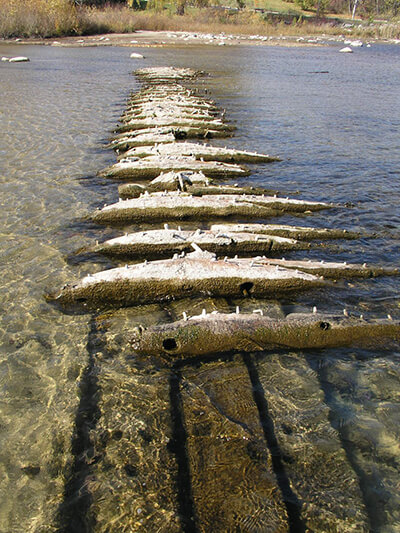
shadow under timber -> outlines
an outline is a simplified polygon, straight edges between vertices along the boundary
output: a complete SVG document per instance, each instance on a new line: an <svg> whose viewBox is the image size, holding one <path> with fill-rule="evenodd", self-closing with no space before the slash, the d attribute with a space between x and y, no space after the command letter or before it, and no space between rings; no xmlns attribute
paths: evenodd
<svg viewBox="0 0 400 533"><path fill-rule="evenodd" d="M305 525L301 518L301 505L296 495L291 488L289 480L285 470L280 449L275 433L274 423L269 413L268 404L266 400L264 390L260 380L256 366L250 354L243 354L242 359L247 369L252 386L253 397L259 413L260 421L268 448L271 455L272 466L280 489L287 512L289 524L289 531L292 533L301 533L305 532Z"/></svg>
<svg viewBox="0 0 400 533"><path fill-rule="evenodd" d="M96 316L91 316L90 327L87 344L88 358L88 363L81 378L80 387L80 400L75 421L75 432L72 443L73 463L64 490L64 497L58 511L58 524L57 533L91 533L94 529L96 520L91 511L92 499L86 482L91 473L91 465L98 461L89 433L95 428L100 415L98 404L99 391L98 386L98 370L95 363L95 355L99 350L101 341L99 337L96 322Z"/></svg>

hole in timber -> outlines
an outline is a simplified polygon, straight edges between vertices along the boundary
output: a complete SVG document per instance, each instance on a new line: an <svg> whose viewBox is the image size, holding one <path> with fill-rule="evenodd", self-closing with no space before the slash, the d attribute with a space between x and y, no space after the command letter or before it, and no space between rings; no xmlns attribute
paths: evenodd
<svg viewBox="0 0 400 533"><path fill-rule="evenodd" d="M240 291L241 291L243 295L247 296L251 291L254 285L254 283L250 282L245 282L240 285Z"/></svg>
<svg viewBox="0 0 400 533"><path fill-rule="evenodd" d="M168 351L171 351L177 348L177 344L174 338L167 338L163 340L163 348Z"/></svg>
<svg viewBox="0 0 400 533"><path fill-rule="evenodd" d="M328 322L321 322L320 321L319 326L322 330L326 330L330 329L331 326L330 325Z"/></svg>

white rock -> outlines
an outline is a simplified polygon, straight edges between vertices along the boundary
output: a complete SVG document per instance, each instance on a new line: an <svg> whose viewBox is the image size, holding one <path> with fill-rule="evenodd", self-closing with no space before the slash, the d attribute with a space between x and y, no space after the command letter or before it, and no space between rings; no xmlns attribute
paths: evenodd
<svg viewBox="0 0 400 533"><path fill-rule="evenodd" d="M9 61L9 58L4 56L1 58L1 61L5 62L3 61Z"/></svg>
<svg viewBox="0 0 400 533"><path fill-rule="evenodd" d="M350 44L350 46L355 47L361 47L363 46L363 42L359 40L355 40L357 41L352 41Z"/></svg>
<svg viewBox="0 0 400 533"><path fill-rule="evenodd" d="M130 56L130 58L142 59L145 57L141 54L137 53L131 53Z"/></svg>
<svg viewBox="0 0 400 533"><path fill-rule="evenodd" d="M17 56L9 59L9 62L25 62L30 61L29 58L22 56Z"/></svg>
<svg viewBox="0 0 400 533"><path fill-rule="evenodd" d="M353 50L349 47L345 47L341 49L340 48L339 52L346 53L353 53Z"/></svg>

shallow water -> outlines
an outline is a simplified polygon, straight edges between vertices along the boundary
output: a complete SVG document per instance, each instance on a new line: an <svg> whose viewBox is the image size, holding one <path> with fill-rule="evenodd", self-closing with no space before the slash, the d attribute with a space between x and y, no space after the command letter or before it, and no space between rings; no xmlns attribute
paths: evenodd
<svg viewBox="0 0 400 533"><path fill-rule="evenodd" d="M399 531L399 346L369 350L335 350L238 356L169 368L160 361L133 359L120 334L136 324L170 321L185 311L260 307L256 302L201 300L145 307L102 316L64 315L46 303L44 293L90 272L113 266L109 260L80 261L73 252L117 232L91 225L83 219L95 207L116 199L116 185L97 178L95 173L116 159L104 146L125 105L125 99L138 85L130 74L135 66L126 48L68 48L0 45L0 55L28 55L30 64L0 64L1 190L0 385L0 532L79 531L284 531L307 526L316 531ZM376 237L335 243L312 252L311 256L399 266L400 220L398 47L378 46L339 55L336 47L310 49L243 47L148 49L143 65L176 65L203 69L211 75L200 82L238 127L235 137L215 143L282 155L283 163L255 166L249 181L304 198L355 204L304 218L281 217L279 221L361 230ZM322 310L357 312L372 316L399 315L400 291L396 277L338 284L270 307L275 316L316 305Z"/></svg>

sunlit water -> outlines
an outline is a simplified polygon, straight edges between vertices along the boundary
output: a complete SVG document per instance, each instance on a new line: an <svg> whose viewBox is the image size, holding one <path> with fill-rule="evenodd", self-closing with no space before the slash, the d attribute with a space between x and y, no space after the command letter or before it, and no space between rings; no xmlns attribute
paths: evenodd
<svg viewBox="0 0 400 533"><path fill-rule="evenodd" d="M114 153L103 148L125 105L129 92L139 87L131 73L135 66L127 48L68 49L52 47L0 47L0 55L28 55L32 62L23 64L0 63L1 312L0 339L0 532L105 531L284 531L305 525L315 531L363 531L392 532L400 530L399 425L399 349L394 345L372 350L345 349L316 352L241 355L171 368L159 361L133 358L121 335L134 325L171 321L185 311L193 314L202 309L256 308L261 304L250 301L198 300L139 308L100 316L63 314L45 302L45 293L85 274L114 265L107 259L79 260L73 252L116 233L114 229L95 227L83 219L94 208L117 198L116 185L96 177L96 172L115 161ZM142 65L171 65L201 68L212 75L199 82L238 125L236 137L215 143L282 155L283 163L254 166L251 182L304 198L355 205L298 219L283 217L280 221L364 231L376 237L336 243L311 252L310 256L400 266L400 225L399 48L377 45L350 55L338 53L338 48L294 49L249 47L148 49ZM400 289L396 277L346 283L269 306L272 314L278 317L293 310L347 310L369 316L400 315Z"/></svg>

